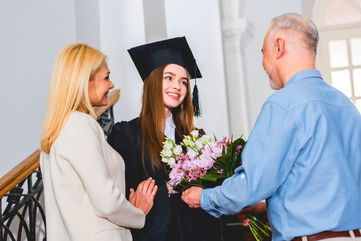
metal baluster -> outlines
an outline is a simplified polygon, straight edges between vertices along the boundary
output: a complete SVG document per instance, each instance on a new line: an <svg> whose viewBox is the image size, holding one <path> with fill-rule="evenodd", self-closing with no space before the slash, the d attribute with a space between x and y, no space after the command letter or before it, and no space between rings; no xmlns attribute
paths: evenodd
<svg viewBox="0 0 361 241"><path fill-rule="evenodd" d="M9 192L6 196L7 197L6 202L7 202L5 210L3 212L3 206L0 206L1 215L0 224L0 241L20 241L24 240L31 241L35 241L37 232L36 226L37 214L39 211L41 220L44 224L45 229L46 231L45 218L45 214L42 206L39 201L41 197L43 189L42 180L43 179L39 168L30 175ZM17 230L10 230L14 228L15 221L19 221L18 228ZM27 187L27 191L24 194L23 186ZM33 184L33 177L36 176L35 184ZM47 239L44 236L44 241Z"/></svg>
<svg viewBox="0 0 361 241"><path fill-rule="evenodd" d="M45 230L43 241L46 241L46 218L44 209L39 201L43 192L42 174L40 168L38 168L24 180L14 187L6 196L6 201L2 203L4 199L0 197L0 241L21 241L25 240L30 241L35 241L37 232L36 224L38 216L43 223ZM113 105L108 110L98 117L98 121L102 128L106 136L109 134L114 123ZM15 220L19 220L18 230L11 230L11 226ZM23 187L27 187L27 191L25 192ZM34 177L36 178L34 184L33 181ZM25 237L23 237L23 233L25 233Z"/></svg>

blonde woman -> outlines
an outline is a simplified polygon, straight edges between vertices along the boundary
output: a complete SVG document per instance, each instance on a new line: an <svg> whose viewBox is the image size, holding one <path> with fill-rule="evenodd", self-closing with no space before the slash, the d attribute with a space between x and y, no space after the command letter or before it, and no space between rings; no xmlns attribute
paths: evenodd
<svg viewBox="0 0 361 241"><path fill-rule="evenodd" d="M41 139L41 151L40 162L43 175L46 217L47 221L47 241L83 241L87 240L96 241L129 241L133 239L128 228L143 228L145 221L145 216L153 206L153 199L158 187L152 179L142 181L135 192L132 188L129 201L125 197L124 162L120 155L108 145L101 128L97 122L93 106L102 106L107 104L107 92L114 87L109 77L110 73L103 54L97 50L85 44L74 44L68 46L61 51L56 60L53 72L49 96L48 110L46 116Z"/></svg>

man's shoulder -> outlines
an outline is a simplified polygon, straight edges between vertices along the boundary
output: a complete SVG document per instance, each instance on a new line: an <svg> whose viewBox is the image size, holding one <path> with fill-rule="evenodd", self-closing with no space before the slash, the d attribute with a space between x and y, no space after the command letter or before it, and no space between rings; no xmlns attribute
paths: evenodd
<svg viewBox="0 0 361 241"><path fill-rule="evenodd" d="M336 108L347 108L354 107L351 101L342 93L322 80L318 81L307 81L306 81L295 84L282 89L271 95L266 102L275 104L290 112L297 111L307 108L311 106L318 108L328 108L332 106Z"/></svg>
<svg viewBox="0 0 361 241"><path fill-rule="evenodd" d="M277 104L287 109L296 107L297 106L306 104L310 102L317 101L325 101L325 94L330 91L327 85L322 79L315 79L310 78L306 79L301 79L296 82L289 85L285 85L285 87L277 91L270 96L267 100L267 102L272 102Z"/></svg>
<svg viewBox="0 0 361 241"><path fill-rule="evenodd" d="M294 98L294 95L291 94L289 89L284 88L282 89L276 91L276 92L269 96L267 100L266 99L266 103L273 103L283 107L285 107L289 106L289 105L292 100L290 99Z"/></svg>

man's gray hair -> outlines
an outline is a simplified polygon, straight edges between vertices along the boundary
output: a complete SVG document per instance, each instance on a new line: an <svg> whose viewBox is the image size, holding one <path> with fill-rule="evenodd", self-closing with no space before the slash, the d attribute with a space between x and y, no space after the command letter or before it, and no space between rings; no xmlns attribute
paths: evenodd
<svg viewBox="0 0 361 241"><path fill-rule="evenodd" d="M288 30L293 30L298 32L302 34L302 39L308 48L316 54L317 50L317 46L319 38L318 31L316 25L308 17L295 13L287 13L274 18L271 21L271 25L270 29L275 30L275 29Z"/></svg>

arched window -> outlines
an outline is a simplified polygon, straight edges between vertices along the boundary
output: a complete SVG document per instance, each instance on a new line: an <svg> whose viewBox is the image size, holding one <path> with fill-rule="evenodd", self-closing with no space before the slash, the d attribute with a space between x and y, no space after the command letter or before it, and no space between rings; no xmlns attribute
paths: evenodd
<svg viewBox="0 0 361 241"><path fill-rule="evenodd" d="M313 13L313 19L319 28L320 40L318 51L317 64L323 75L325 80L348 96L361 112L361 0L319 0L315 2Z"/></svg>

